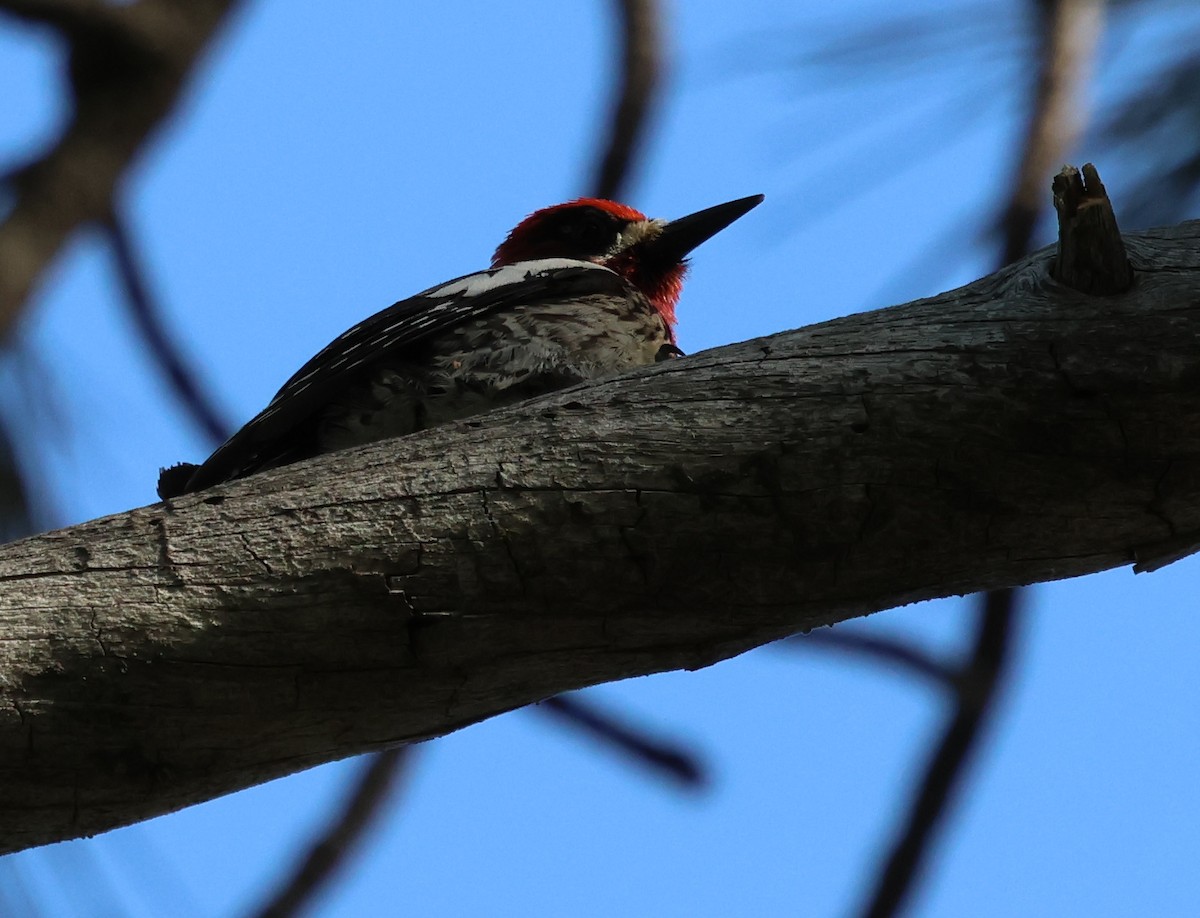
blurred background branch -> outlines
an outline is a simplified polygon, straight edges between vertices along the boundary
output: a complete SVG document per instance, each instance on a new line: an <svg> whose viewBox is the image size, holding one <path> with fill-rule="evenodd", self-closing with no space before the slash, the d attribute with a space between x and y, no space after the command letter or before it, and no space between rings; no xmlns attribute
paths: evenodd
<svg viewBox="0 0 1200 918"><path fill-rule="evenodd" d="M200 56L235 4L235 0L151 0L125 5L91 2L0 0L0 12L56 26L70 47L70 81L74 110L67 128L51 148L5 175L3 182L12 188L16 198L0 228L0 340L9 336L34 285L74 232L89 222L106 220L121 180L148 141L174 109Z"/></svg>
<svg viewBox="0 0 1200 918"><path fill-rule="evenodd" d="M938 829L945 819L964 778L973 753L998 701L1008 666L1019 609L1020 591L995 591L980 597L981 608L974 650L956 681L959 686L955 708L942 737L931 755L922 780L910 805L906 824L886 859L862 915L872 918L883 918L900 914L911 896Z"/></svg>
<svg viewBox="0 0 1200 918"><path fill-rule="evenodd" d="M615 83L606 138L601 141L600 154L596 159L595 176L590 182L593 196L608 199L619 199L625 195L633 167L643 147L650 125L650 116L656 105L665 67L664 31L658 0L612 0L620 36Z"/></svg>
<svg viewBox="0 0 1200 918"><path fill-rule="evenodd" d="M345 801L330 823L311 840L307 852L299 857L290 873L272 896L253 913L258 918L290 918L304 913L323 890L343 871L365 843L370 830L380 818L393 798L400 778L414 755L411 747L396 747L364 758L361 773L348 789ZM401 873L396 879L398 889L403 887L405 879Z"/></svg>
<svg viewBox="0 0 1200 918"><path fill-rule="evenodd" d="M148 284L125 220L115 207L108 217L106 226L130 316L148 352L182 408L215 447L231 435L234 429L221 415L166 328L160 307L150 294Z"/></svg>

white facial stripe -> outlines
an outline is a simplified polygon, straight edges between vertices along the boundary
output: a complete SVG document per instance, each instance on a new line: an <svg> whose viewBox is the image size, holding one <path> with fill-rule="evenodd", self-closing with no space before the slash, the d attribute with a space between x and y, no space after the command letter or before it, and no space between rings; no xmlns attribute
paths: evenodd
<svg viewBox="0 0 1200 918"><path fill-rule="evenodd" d="M635 221L627 225L618 236L613 246L606 255L611 257L639 243L658 236L666 225L667 221L660 219L648 219Z"/></svg>

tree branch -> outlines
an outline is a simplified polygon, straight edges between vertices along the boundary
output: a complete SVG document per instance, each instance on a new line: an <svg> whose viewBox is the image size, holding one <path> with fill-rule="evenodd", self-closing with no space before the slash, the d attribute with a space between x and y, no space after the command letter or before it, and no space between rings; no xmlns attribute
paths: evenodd
<svg viewBox="0 0 1200 918"><path fill-rule="evenodd" d="M637 728L607 708L602 708L593 701L580 696L564 694L549 698L533 709L557 718L621 754L631 764L639 765L688 788L699 789L708 783L706 769L697 757L678 746Z"/></svg>
<svg viewBox="0 0 1200 918"><path fill-rule="evenodd" d="M1034 0L1033 4L1042 18L1038 35L1041 46L1038 57L1037 80L1009 203L1001 219L1003 237L1001 263L1007 264L1026 255L1036 222L1044 206L1046 182L1075 143L1084 122L1082 98L1105 13L1103 0Z"/></svg>
<svg viewBox="0 0 1200 918"><path fill-rule="evenodd" d="M109 18L113 7L98 0L0 0L0 14L6 14L29 22L51 26L69 32L97 27L114 20ZM120 12L114 12L115 17L121 16Z"/></svg>
<svg viewBox="0 0 1200 918"><path fill-rule="evenodd" d="M994 709L994 702L1004 676L1018 611L1020 591L996 590L981 597L980 623L974 650L962 673L961 688L955 711L931 759L903 831L898 838L863 914L867 918L886 918L901 912L928 853L929 844L951 803L955 791L962 779L976 745Z"/></svg>
<svg viewBox="0 0 1200 918"><path fill-rule="evenodd" d="M1080 170L1072 166L1065 166L1053 180L1054 204L1058 214L1059 232L1056 258L1052 273L1056 280L1089 295L1110 295L1127 291L1133 282L1133 272L1126 255L1114 212L1105 188L1094 165L1088 163Z"/></svg>
<svg viewBox="0 0 1200 918"><path fill-rule="evenodd" d="M352 858L390 799L395 786L405 771L411 757L408 747L394 747L375 755L365 762L362 772L338 814L313 841L306 856L299 861L283 883L254 914L258 918L290 918L304 913L318 895Z"/></svg>
<svg viewBox="0 0 1200 918"><path fill-rule="evenodd" d="M233 434L233 429L224 419L198 380L164 326L159 308L151 295L126 223L115 208L108 216L106 227L127 306L135 327L156 366L181 405L194 422L216 446Z"/></svg>
<svg viewBox="0 0 1200 918"><path fill-rule="evenodd" d="M0 806L6 814L3 851L101 831L347 755L434 736L569 689L656 671L701 667L797 631L917 600L1086 574L1200 540L1200 221L1125 239L1137 282L1122 296L1087 297L1051 281L1052 249L949 294L696 355L449 426L279 469L193 495L0 547Z"/></svg>
<svg viewBox="0 0 1200 918"><path fill-rule="evenodd" d="M923 648L902 638L888 638L840 628L832 630L818 630L789 639L784 644L798 648L839 651L875 661L888 668L918 676L945 690L956 690L961 676L958 670Z"/></svg>
<svg viewBox="0 0 1200 918"><path fill-rule="evenodd" d="M236 0L147 0L123 6L62 0L44 4L23 0L0 0L0 11L55 25L70 42L74 115L63 136L44 156L6 176L17 194L14 205L0 228L0 340L8 336L39 276L49 266L71 234L83 224L106 219L119 182L151 136L173 110L202 51Z"/></svg>
<svg viewBox="0 0 1200 918"><path fill-rule="evenodd" d="M607 142L597 164L595 177L589 184L596 196L611 199L619 197L650 120L649 115L661 77L663 55L658 0L615 0L621 28L620 79L612 106Z"/></svg>

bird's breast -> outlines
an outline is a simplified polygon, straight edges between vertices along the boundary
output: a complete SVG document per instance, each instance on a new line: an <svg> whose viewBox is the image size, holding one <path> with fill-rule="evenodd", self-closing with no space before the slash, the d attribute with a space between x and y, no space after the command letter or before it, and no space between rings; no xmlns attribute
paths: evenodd
<svg viewBox="0 0 1200 918"><path fill-rule="evenodd" d="M562 302L542 302L481 316L441 333L418 346L373 365L361 383L324 411L319 425L320 451L328 451L410 433L512 404L580 382L600 378L657 361L664 346L671 343L665 323L644 298L632 294L623 298L597 296Z"/></svg>

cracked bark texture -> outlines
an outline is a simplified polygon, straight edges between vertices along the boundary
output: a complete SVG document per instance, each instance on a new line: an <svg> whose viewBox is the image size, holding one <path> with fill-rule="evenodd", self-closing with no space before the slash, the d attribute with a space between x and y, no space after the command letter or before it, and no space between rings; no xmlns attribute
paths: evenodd
<svg viewBox="0 0 1200 918"><path fill-rule="evenodd" d="M568 689L663 670L701 667L800 630L922 599L1080 575L1138 561L1148 566L1185 554L1200 537L1200 221L1126 238L1136 283L1122 296L1087 297L1051 280L1052 249L942 296L727 347L448 427L335 455L0 548L0 851L103 831L343 756L437 735Z"/></svg>

